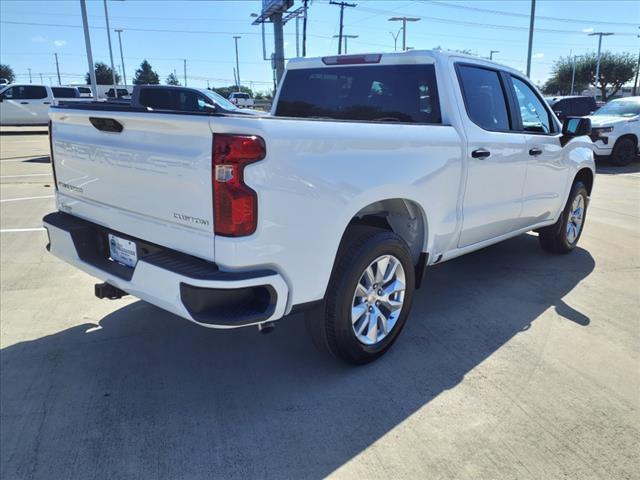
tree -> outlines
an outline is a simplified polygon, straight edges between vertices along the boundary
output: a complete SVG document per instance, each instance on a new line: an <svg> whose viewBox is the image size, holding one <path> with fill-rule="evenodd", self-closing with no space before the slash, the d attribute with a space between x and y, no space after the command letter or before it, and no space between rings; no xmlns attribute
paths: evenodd
<svg viewBox="0 0 640 480"><path fill-rule="evenodd" d="M136 70L135 75L133 82L135 85L154 84L160 84L159 76L153 69L149 62L145 59L141 64L139 69Z"/></svg>
<svg viewBox="0 0 640 480"><path fill-rule="evenodd" d="M543 93L550 95L569 95L571 92L571 84L573 76L573 57L572 56L562 57L555 61L552 70L551 78L543 85ZM588 74L581 59L576 62L576 67L574 85L574 93L578 93L588 87L589 81Z"/></svg>
<svg viewBox="0 0 640 480"><path fill-rule="evenodd" d="M170 73L166 80L166 84L169 85L179 86L181 85L177 77L174 73Z"/></svg>
<svg viewBox="0 0 640 480"><path fill-rule="evenodd" d="M634 78L637 67L635 55L628 53L620 53L604 52L601 56L600 62L599 79L595 78L597 59L597 54L592 53L585 56L582 61L585 69L589 78L589 83L600 90L602 101L607 101L608 98L615 96L622 86Z"/></svg>
<svg viewBox="0 0 640 480"><path fill-rule="evenodd" d="M589 53L576 59L574 92L579 93L590 85L600 90L602 100L605 101L616 94L622 86L633 78L637 67L635 56L628 53L617 53L605 52L601 54L600 69L600 79L596 81L595 74L597 66L597 53ZM573 74L573 57L562 57L555 62L552 71L552 76L545 84L543 90L545 94L555 94L566 95L571 93L571 82Z"/></svg>
<svg viewBox="0 0 640 480"><path fill-rule="evenodd" d="M95 65L96 84L101 85L113 85L112 69L106 64L98 61ZM85 76L86 85L91 83L90 75L88 72ZM121 78L117 71L115 75L116 79L116 83L120 83Z"/></svg>
<svg viewBox="0 0 640 480"><path fill-rule="evenodd" d="M14 72L10 66L6 64L0 64L0 78L2 78L6 79L9 83L13 83L15 80L15 76Z"/></svg>

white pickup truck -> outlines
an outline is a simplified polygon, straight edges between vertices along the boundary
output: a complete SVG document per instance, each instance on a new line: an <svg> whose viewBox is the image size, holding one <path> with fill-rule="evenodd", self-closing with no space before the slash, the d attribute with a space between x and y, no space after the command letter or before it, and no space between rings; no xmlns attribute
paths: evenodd
<svg viewBox="0 0 640 480"><path fill-rule="evenodd" d="M571 252L579 240L595 175L589 119L569 118L562 127L534 86L518 71L474 57L427 51L401 53L353 55L291 60L282 81L270 116L256 116L138 109L114 104L69 105L51 108L51 142L58 211L44 217L51 253L106 283L96 285L97 297L119 298L126 292L206 327L226 328L254 325L266 330L285 315L306 310L307 323L317 343L348 362L362 364L381 356L394 342L407 320L415 290L420 286L425 268L532 230L538 231L542 247L553 254Z"/></svg>

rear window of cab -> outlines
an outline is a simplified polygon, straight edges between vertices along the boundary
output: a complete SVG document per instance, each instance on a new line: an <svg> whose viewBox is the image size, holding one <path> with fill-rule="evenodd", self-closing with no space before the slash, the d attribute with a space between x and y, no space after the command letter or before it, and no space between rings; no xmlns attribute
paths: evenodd
<svg viewBox="0 0 640 480"><path fill-rule="evenodd" d="M287 72L279 96L275 115L285 117L312 118L393 123L441 124L441 118L434 65L375 65L373 66L344 66L328 68L294 69Z"/></svg>

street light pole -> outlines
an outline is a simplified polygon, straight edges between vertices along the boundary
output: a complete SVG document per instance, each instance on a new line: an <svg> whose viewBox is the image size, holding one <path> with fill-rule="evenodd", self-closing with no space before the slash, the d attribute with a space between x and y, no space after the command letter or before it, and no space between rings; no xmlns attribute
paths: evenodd
<svg viewBox="0 0 640 480"><path fill-rule="evenodd" d="M237 81L238 85L238 90L239 92L241 86L240 75L239 65L238 46L238 40L243 37L239 36L234 36L235 45L236 63Z"/></svg>
<svg viewBox="0 0 640 480"><path fill-rule="evenodd" d="M527 77L530 77L531 67L532 52L533 38L534 25L535 17L535 0L531 0L530 26L529 27L528 51L526 69L526 73Z"/></svg>
<svg viewBox="0 0 640 480"><path fill-rule="evenodd" d="M30 85L32 83L32 79L31 68L28 68L29 76L29 81Z"/></svg>
<svg viewBox="0 0 640 480"><path fill-rule="evenodd" d="M87 16L86 4L86 0L80 0L84 34L86 48L87 54L87 58L89 69L89 73L93 97L96 101L98 98L96 83L95 69L93 61L90 39Z"/></svg>
<svg viewBox="0 0 640 480"><path fill-rule="evenodd" d="M121 58L122 66L122 70L124 82L124 86L126 90L127 86L127 80L125 66L122 47L121 34L123 31L123 29L119 28L114 31L118 33L119 47Z"/></svg>
<svg viewBox="0 0 640 480"><path fill-rule="evenodd" d="M489 59L492 60L493 58L493 54L497 53L501 53L499 51L495 50L490 50L490 55Z"/></svg>
<svg viewBox="0 0 640 480"><path fill-rule="evenodd" d="M610 36L615 34L611 32L593 32L588 34L591 36L599 36L598 45L596 71L595 79L596 89L598 88L600 68L601 53L602 37L605 36Z"/></svg>
<svg viewBox="0 0 640 480"><path fill-rule="evenodd" d="M387 19L390 21L402 21L402 27L403 37L402 50L405 51L407 50L406 41L406 26L407 22L416 22L421 20L421 18L419 17L408 17L405 16L401 17L394 17Z"/></svg>
<svg viewBox="0 0 640 480"><path fill-rule="evenodd" d="M186 88L187 84L187 61L185 58L183 61L184 79L184 85Z"/></svg>
<svg viewBox="0 0 640 480"><path fill-rule="evenodd" d="M403 29L399 29L397 33L394 34L394 32L389 32L392 37L393 37L394 41L394 51L397 51L397 40L400 34L400 31Z"/></svg>
<svg viewBox="0 0 640 480"><path fill-rule="evenodd" d="M348 40L349 38L354 39L360 37L357 35L351 35L343 34L342 37L344 40L344 53L347 54L348 52ZM339 35L333 35L333 38L339 38Z"/></svg>
<svg viewBox="0 0 640 480"><path fill-rule="evenodd" d="M112 74L112 78L115 98L117 98L116 91L117 86L116 77L116 73L114 65L111 40L109 20L107 4L107 0L103 0L105 14L108 42L110 58L110 62Z"/></svg>

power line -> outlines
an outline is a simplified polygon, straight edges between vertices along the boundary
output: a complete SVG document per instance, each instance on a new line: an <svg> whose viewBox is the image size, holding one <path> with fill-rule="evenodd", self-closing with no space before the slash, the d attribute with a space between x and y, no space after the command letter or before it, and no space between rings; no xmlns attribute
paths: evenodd
<svg viewBox="0 0 640 480"><path fill-rule="evenodd" d="M528 27L499 24L494 24L474 22L455 19L449 19L428 15L429 22L436 22L450 24L474 26L484 28L498 29L518 31L528 30ZM543 28L537 28L536 31L557 34L583 34L584 32L576 30L566 30ZM388 14L392 12L389 10L384 10L367 7L361 7L362 10L376 12L380 14ZM636 33L616 32L616 35L627 36L635 36Z"/></svg>
<svg viewBox="0 0 640 480"><path fill-rule="evenodd" d="M474 11L498 15L523 18L529 18L528 14L503 11L470 6L453 4L435 0L431 0L428 4L436 5L448 8L460 9L470 11ZM573 18L571 19L556 17L542 16L538 15L535 19L570 23L577 23L582 24L586 23L597 24L604 24L622 26L629 26L634 27L638 24L629 22L617 22L597 20L577 19Z"/></svg>

